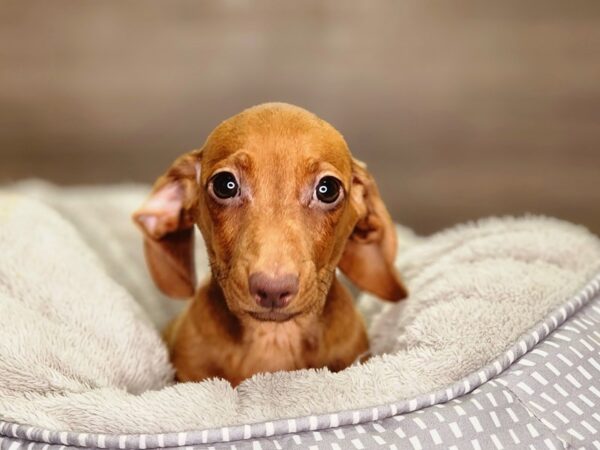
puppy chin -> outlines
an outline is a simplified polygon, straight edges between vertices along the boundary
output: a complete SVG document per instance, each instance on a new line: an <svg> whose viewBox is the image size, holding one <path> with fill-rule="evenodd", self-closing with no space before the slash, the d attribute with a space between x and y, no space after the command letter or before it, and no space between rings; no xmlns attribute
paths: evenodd
<svg viewBox="0 0 600 450"><path fill-rule="evenodd" d="M251 317L258 321L265 322L285 322L292 319L298 315L298 313L288 313L280 311L274 310L268 310L270 311L258 312L250 311L249 314Z"/></svg>

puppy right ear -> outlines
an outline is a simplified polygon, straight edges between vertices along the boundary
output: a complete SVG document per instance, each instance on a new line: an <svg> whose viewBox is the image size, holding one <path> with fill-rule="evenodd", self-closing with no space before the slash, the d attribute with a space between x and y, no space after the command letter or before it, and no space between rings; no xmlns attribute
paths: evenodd
<svg viewBox="0 0 600 450"><path fill-rule="evenodd" d="M200 151L194 151L177 159L162 177L156 181L150 196L133 215L133 220L144 233L144 246L146 262L153 279L158 288L168 296L178 298L186 298L194 295L196 287L196 278L194 256L194 230L200 173Z"/></svg>
<svg viewBox="0 0 600 450"><path fill-rule="evenodd" d="M351 190L351 204L357 213L358 219L353 231L348 240L339 263L339 268L357 287L372 293L383 299L395 302L407 297L408 292L394 266L395 257L397 249L396 228L382 199L373 177L368 171L365 164L357 160L353 160L353 180Z"/></svg>

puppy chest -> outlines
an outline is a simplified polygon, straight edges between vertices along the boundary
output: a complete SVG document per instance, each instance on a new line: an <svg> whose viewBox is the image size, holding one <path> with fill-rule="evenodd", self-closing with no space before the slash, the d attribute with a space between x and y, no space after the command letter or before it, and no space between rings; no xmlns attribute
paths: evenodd
<svg viewBox="0 0 600 450"><path fill-rule="evenodd" d="M318 352L318 339L314 334L308 332L292 322L270 323L262 325L253 331L246 341L246 352L241 361L242 367L252 373L265 371L292 370L314 365Z"/></svg>

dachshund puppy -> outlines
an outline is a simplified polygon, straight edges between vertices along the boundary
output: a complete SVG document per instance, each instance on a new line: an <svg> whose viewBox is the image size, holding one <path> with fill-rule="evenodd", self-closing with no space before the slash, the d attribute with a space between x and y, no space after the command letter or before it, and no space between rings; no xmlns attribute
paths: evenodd
<svg viewBox="0 0 600 450"><path fill-rule="evenodd" d="M336 277L336 266L358 287L390 301L402 299L408 294L393 266L396 249L395 227L364 164L352 158L344 138L331 125L305 110L288 104L272 103L253 107L221 123L210 135L202 148L183 155L157 181L149 198L134 215L134 219L143 232L146 260L155 283L168 297L193 298L187 308L164 332L178 380L197 381L213 377L225 378L235 385L256 373L324 367L337 371L347 367L369 348L365 327L349 293ZM195 225L200 229L206 245L212 276L197 289L195 277L193 243Z"/></svg>

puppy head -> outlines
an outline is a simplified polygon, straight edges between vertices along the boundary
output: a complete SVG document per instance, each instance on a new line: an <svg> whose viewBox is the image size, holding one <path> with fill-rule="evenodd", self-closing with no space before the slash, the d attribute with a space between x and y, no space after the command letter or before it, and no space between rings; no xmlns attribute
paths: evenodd
<svg viewBox="0 0 600 450"><path fill-rule="evenodd" d="M152 275L160 289L172 297L185 297L193 295L195 288L193 257L193 226L198 225L205 241L213 275L223 292L229 309L239 317L260 320L286 320L298 314L319 313L322 309L337 266L359 287L382 298L394 301L406 297L406 291L393 267L396 248L395 229L372 178L363 164L353 159L342 136L329 124L303 109L285 104L265 104L247 110L223 122L210 134L202 150L190 152L178 159L156 183L150 197L133 216L145 235L146 258Z"/></svg>

